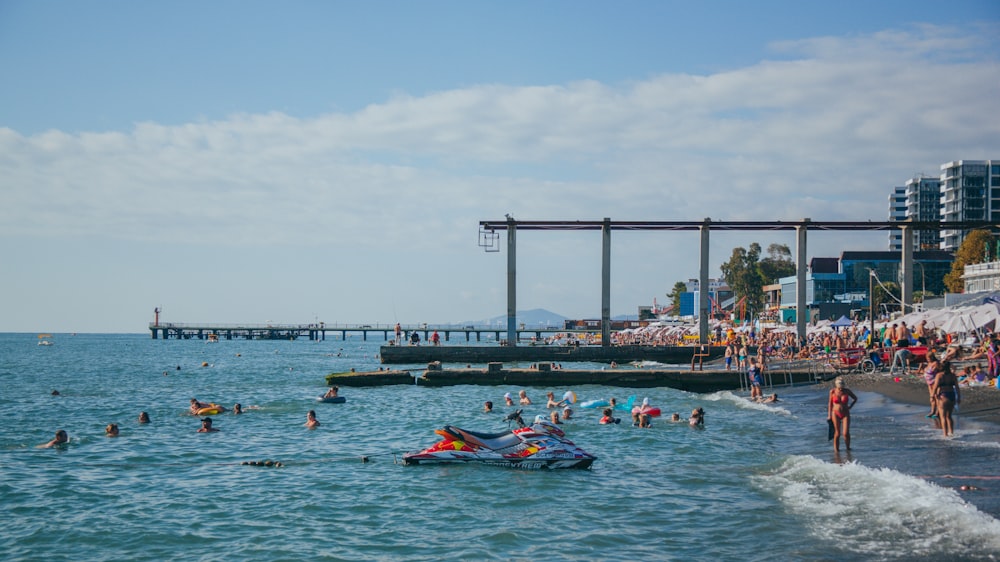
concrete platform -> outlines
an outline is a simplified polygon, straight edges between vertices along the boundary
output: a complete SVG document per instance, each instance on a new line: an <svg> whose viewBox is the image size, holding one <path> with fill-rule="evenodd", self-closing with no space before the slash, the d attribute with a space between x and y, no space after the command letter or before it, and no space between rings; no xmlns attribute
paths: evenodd
<svg viewBox="0 0 1000 562"><path fill-rule="evenodd" d="M583 362L616 363L621 364L644 360L672 364L690 364L696 353L702 353L702 346L605 346L592 345L574 346L530 345L506 346L411 345L382 345L380 349L380 359L383 364L425 364L430 362L480 364L495 361L507 363L526 362L545 362L560 363ZM702 361L707 361L723 357L725 348L721 346L704 346Z"/></svg>
<svg viewBox="0 0 1000 562"><path fill-rule="evenodd" d="M454 369L441 369L434 365L416 377L408 371L383 371L334 373L326 376L327 384L348 387L362 387L401 384L415 384L423 386L479 385L496 386L555 387L569 387L587 385L642 388L667 387L691 392L706 393L724 390L738 390L742 388L741 375L738 371L711 370L699 371L625 368L596 370L578 369L506 369L498 362L484 368ZM773 371L765 374L770 378L766 386L784 386L798 384L810 384L830 378L826 375L808 371Z"/></svg>

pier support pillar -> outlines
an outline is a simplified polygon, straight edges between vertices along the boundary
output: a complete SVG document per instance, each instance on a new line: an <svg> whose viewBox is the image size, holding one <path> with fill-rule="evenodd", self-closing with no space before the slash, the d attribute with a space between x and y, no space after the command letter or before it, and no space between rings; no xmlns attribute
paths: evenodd
<svg viewBox="0 0 1000 562"><path fill-rule="evenodd" d="M602 291L601 324L602 346L607 347L611 345L611 333L610 329L611 325L610 302L610 275L611 265L610 261L611 247L611 219L606 217L603 222L602 229Z"/></svg>
<svg viewBox="0 0 1000 562"><path fill-rule="evenodd" d="M709 323L709 295L708 291L709 285L709 253L710 228L711 218L704 218L704 224L700 227L701 241L699 283L698 321L699 329L699 342L702 344L708 344Z"/></svg>
<svg viewBox="0 0 1000 562"><path fill-rule="evenodd" d="M508 252L507 259L507 345L514 347L517 343L516 295L516 223L513 217L508 214L507 221L507 248Z"/></svg>
<svg viewBox="0 0 1000 562"><path fill-rule="evenodd" d="M806 339L808 316L808 310L806 304L807 239L807 225L812 219L804 218L801 225L796 227L797 236L796 242L796 331L798 338L798 344L800 347Z"/></svg>
<svg viewBox="0 0 1000 562"><path fill-rule="evenodd" d="M913 275L914 271L913 258L913 238L914 234L912 228L908 226L902 226L901 229L902 238L900 280L902 308L901 313L906 314L913 311Z"/></svg>

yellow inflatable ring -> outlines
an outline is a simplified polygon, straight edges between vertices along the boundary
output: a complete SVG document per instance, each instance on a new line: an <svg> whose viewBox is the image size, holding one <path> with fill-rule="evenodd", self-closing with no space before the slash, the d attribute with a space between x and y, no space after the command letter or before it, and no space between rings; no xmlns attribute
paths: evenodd
<svg viewBox="0 0 1000 562"><path fill-rule="evenodd" d="M210 405L210 406L200 409L195 412L198 415L217 415L225 411L224 407L214 404Z"/></svg>

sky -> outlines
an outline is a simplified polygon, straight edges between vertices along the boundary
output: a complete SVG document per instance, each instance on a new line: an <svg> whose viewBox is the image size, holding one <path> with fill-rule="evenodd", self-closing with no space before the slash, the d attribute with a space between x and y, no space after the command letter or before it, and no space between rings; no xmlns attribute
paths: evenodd
<svg viewBox="0 0 1000 562"><path fill-rule="evenodd" d="M945 161L1000 158L1000 2L993 0L920 1L760 2L592 1L441 2L0 0L0 332L147 332L156 306L167 323L447 323L479 320L506 313L506 251L486 252L478 246L478 221L503 219L659 221L718 220L887 220L891 189L920 174L938 176ZM599 232L521 232L517 236L517 309L543 308L574 319L601 317L601 236ZM611 313L632 314L699 273L699 234L614 231L611 250ZM887 233L809 233L808 257L888 248ZM794 233L711 233L711 277L739 245L795 244Z"/></svg>

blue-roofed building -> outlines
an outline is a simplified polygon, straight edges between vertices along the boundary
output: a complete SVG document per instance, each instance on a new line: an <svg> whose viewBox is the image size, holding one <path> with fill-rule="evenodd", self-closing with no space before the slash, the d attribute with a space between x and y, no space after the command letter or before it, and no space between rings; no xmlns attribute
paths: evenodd
<svg viewBox="0 0 1000 562"><path fill-rule="evenodd" d="M810 312L809 322L821 319L837 318L842 315L855 316L862 310L866 316L869 305L870 271L875 271L876 279L884 283L899 283L901 257L899 252L885 251L844 251L839 258L812 258L806 277L806 304ZM920 291L926 294L941 294L945 293L944 278L950 271L953 259L952 252L937 250L914 252L914 291ZM781 278L781 317L785 322L795 321L796 276Z"/></svg>

